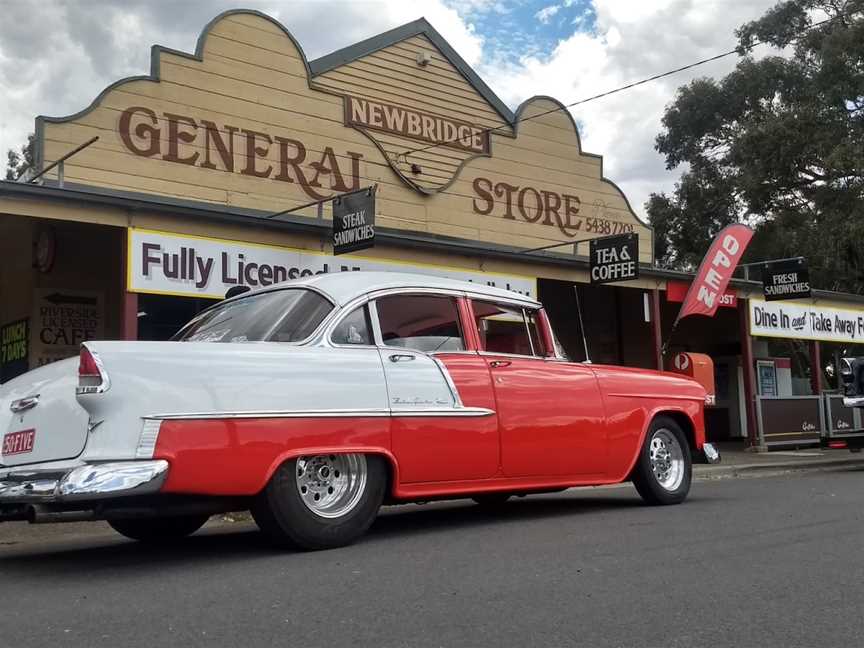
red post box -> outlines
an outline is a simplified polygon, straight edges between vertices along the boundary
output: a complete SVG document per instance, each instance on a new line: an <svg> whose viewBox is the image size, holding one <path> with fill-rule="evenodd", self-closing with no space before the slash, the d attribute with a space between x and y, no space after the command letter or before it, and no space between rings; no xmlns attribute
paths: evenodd
<svg viewBox="0 0 864 648"><path fill-rule="evenodd" d="M668 370L674 373L678 373L691 377L704 387L709 397L709 404L713 404L716 392L715 387L713 362L711 358L705 354L685 352L681 352L674 355L669 362Z"/></svg>

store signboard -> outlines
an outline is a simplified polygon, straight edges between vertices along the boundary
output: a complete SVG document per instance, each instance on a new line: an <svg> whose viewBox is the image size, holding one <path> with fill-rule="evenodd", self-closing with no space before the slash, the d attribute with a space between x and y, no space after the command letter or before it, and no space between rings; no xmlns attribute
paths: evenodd
<svg viewBox="0 0 864 648"><path fill-rule="evenodd" d="M3 325L0 329L0 383L5 382L27 371L29 367L29 320L25 318Z"/></svg>
<svg viewBox="0 0 864 648"><path fill-rule="evenodd" d="M864 342L864 310L840 309L813 304L804 304L792 302L769 302L751 299L749 304L750 310L750 333L754 336L860 343Z"/></svg>
<svg viewBox="0 0 864 648"><path fill-rule="evenodd" d="M590 240L590 284L602 284L639 279L639 247L638 235L634 233L628 233L619 235L599 238Z"/></svg>
<svg viewBox="0 0 864 648"><path fill-rule="evenodd" d="M487 272L352 256L336 256L313 251L131 228L128 235L128 266L127 287L130 292L212 298L222 298L231 287L242 285L257 288L288 280L330 272L351 271L398 271L444 277L507 289L521 294L536 297L536 279L531 277Z"/></svg>
<svg viewBox="0 0 864 648"><path fill-rule="evenodd" d="M766 263L763 269L763 293L766 301L775 301L793 299L802 299L811 297L811 289L809 279L809 270L805 259L798 258L771 262Z"/></svg>
<svg viewBox="0 0 864 648"><path fill-rule="evenodd" d="M102 292L73 289L53 288L42 288L37 291L32 321L31 366L35 368L62 359L78 355L81 343L90 340L104 338L104 301Z"/></svg>
<svg viewBox="0 0 864 648"><path fill-rule="evenodd" d="M689 289L690 284L684 282L672 281L667 281L666 298L669 303L678 303L683 302ZM738 298L734 289L727 288L725 292L719 295L717 299L719 307L732 308L737 308L738 302Z"/></svg>
<svg viewBox="0 0 864 648"><path fill-rule="evenodd" d="M778 396L778 386L776 366L773 361L758 360L757 363L757 368L759 395L764 396Z"/></svg>
<svg viewBox="0 0 864 648"><path fill-rule="evenodd" d="M368 190L339 197L333 200L332 241L334 256L374 247L375 237L375 197L374 188Z"/></svg>

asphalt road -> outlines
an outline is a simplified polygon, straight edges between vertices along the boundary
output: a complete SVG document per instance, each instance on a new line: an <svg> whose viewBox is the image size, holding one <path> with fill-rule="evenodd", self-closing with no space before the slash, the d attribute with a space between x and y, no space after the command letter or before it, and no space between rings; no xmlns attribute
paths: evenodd
<svg viewBox="0 0 864 648"><path fill-rule="evenodd" d="M269 548L248 523L214 524L174 549L149 549L115 536L101 524L30 527L16 523L0 525L0 647L115 646L337 647L608 646L682 647L711 646L795 647L864 645L864 468L759 478L697 482L686 504L662 509L643 506L632 488L587 489L514 501L500 514L485 513L467 501L386 509L366 538L354 547L318 553L278 553Z"/></svg>

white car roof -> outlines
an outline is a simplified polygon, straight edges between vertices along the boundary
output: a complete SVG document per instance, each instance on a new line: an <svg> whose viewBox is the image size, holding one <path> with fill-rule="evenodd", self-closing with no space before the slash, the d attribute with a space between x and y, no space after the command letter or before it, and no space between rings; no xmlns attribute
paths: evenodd
<svg viewBox="0 0 864 648"><path fill-rule="evenodd" d="M461 291L491 298L514 300L533 306L540 306L538 302L532 298L513 291L478 283L463 281L423 274L382 271L347 271L322 274L284 282L265 289L269 290L297 286L308 286L316 288L332 298L340 306L345 304L362 295L380 290L422 288Z"/></svg>

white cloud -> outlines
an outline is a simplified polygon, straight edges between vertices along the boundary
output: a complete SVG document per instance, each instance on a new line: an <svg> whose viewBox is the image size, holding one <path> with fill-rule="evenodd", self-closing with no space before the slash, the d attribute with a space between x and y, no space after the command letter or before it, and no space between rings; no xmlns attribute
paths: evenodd
<svg viewBox="0 0 864 648"><path fill-rule="evenodd" d="M560 10L562 8L561 5L549 5L536 12L535 16L540 22L544 24L548 24L551 20Z"/></svg>
<svg viewBox="0 0 864 648"><path fill-rule="evenodd" d="M125 76L149 74L150 45L157 44L192 52L202 27L219 12L236 7L236 0L186 0L179 2L144 0L90 0L86 3L58 0L2 2L3 16L0 20L0 178L5 177L6 149L19 148L33 128L35 115L63 116L84 109L107 85ZM483 41L456 8L443 0L406 1L402 0L308 1L287 3L276 0L248 0L242 5L265 12L287 25L311 59L416 19L425 16L471 66L480 63ZM493 0L459 0L464 10L499 10Z"/></svg>
<svg viewBox="0 0 864 648"><path fill-rule="evenodd" d="M758 17L774 4L774 0L644 0L592 0L596 16L596 29L589 32L578 31L559 43L550 55L524 57L519 63L484 65L480 73L508 105L514 106L532 95L552 95L567 104L729 49L735 45L734 30L743 23ZM664 107L672 101L679 86L698 76L722 76L734 67L736 58L729 58L576 107L571 112L581 127L582 142L586 151L604 155L604 174L620 186L637 212L641 213L650 192L669 191L680 173L666 171L663 159L654 149L654 140L660 129Z"/></svg>

